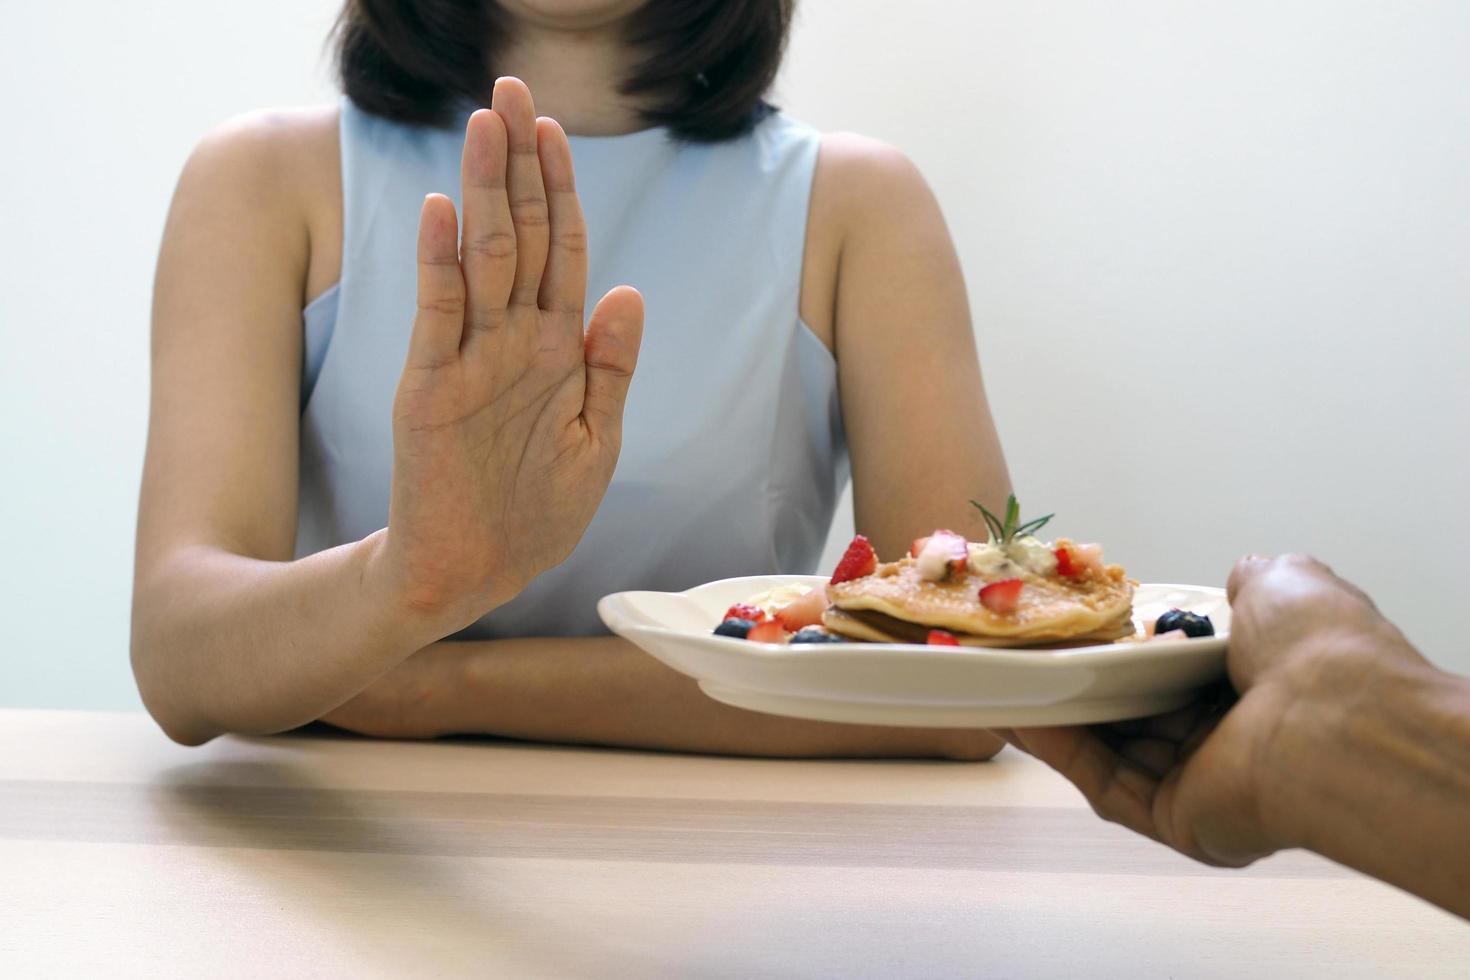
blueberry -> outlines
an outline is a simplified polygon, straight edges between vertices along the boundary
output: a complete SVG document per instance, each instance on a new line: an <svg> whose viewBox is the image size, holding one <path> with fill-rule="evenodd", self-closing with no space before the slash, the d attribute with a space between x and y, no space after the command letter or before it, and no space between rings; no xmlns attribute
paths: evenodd
<svg viewBox="0 0 1470 980"><path fill-rule="evenodd" d="M848 642L845 638L839 635L828 632L816 626L807 626L798 631L791 637L789 642L793 644L802 643L835 643Z"/></svg>
<svg viewBox="0 0 1470 980"><path fill-rule="evenodd" d="M731 618L723 621L713 631L715 635L726 636L741 639L745 639L755 624L752 620L737 618Z"/></svg>
<svg viewBox="0 0 1470 980"><path fill-rule="evenodd" d="M1159 616L1155 626L1155 635L1181 629L1188 637L1205 637L1214 635L1214 627L1209 617L1178 609L1172 609Z"/></svg>

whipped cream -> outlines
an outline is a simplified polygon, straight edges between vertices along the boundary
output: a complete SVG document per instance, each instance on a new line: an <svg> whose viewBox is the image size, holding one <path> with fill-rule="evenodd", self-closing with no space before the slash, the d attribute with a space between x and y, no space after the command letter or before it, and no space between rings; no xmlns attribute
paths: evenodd
<svg viewBox="0 0 1470 980"><path fill-rule="evenodd" d="M1012 541L1007 551L1012 560L1033 574L1039 576L1047 576L1055 573L1057 564L1053 545L1029 535Z"/></svg>
<svg viewBox="0 0 1470 980"><path fill-rule="evenodd" d="M956 534L945 532L936 532L928 540L915 559L916 568L920 577L926 581L937 582L945 580L949 574L951 561L965 561L967 545L964 538Z"/></svg>
<svg viewBox="0 0 1470 980"><path fill-rule="evenodd" d="M1039 577L1051 575L1056 572L1057 562L1052 545L1029 535L1012 541L1009 546L1003 548L994 542L969 543L969 565L971 572L984 578L993 580L1016 576L1023 570Z"/></svg>
<svg viewBox="0 0 1470 980"><path fill-rule="evenodd" d="M764 610L768 615L774 615L775 611L783 607L811 591L808 586L794 584L773 588L744 600L748 604Z"/></svg>

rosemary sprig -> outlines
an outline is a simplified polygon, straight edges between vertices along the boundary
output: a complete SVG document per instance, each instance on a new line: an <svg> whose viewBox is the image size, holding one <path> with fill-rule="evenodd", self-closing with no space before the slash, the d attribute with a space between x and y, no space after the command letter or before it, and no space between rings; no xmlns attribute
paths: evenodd
<svg viewBox="0 0 1470 980"><path fill-rule="evenodd" d="M1003 521L976 500L971 499L970 503L980 511L986 523L991 542L1003 548L1008 546L1017 538L1034 534L1044 526L1055 514L1049 514L1020 524L1020 507L1015 495L1011 494L1008 498L1005 517Z"/></svg>

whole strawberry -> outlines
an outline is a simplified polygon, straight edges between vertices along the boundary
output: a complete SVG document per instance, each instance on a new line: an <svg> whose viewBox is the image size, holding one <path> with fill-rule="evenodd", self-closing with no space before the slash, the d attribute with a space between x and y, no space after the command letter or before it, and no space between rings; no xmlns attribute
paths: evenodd
<svg viewBox="0 0 1470 980"><path fill-rule="evenodd" d="M876 570L878 561L876 554L869 540L863 534L858 534L854 538L839 562L831 578L831 584L837 584L870 575Z"/></svg>

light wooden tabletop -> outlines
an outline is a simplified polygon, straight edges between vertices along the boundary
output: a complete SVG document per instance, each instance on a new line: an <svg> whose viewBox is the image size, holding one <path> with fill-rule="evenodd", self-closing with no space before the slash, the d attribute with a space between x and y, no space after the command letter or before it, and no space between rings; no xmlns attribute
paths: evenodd
<svg viewBox="0 0 1470 980"><path fill-rule="evenodd" d="M411 745L323 735L221 740L196 750L171 745L142 715L0 711L0 976L811 976L1465 976L1470 973L1470 926L1401 893L1303 853L1283 854L1240 873L1203 868L1096 819L1072 789L1030 759L1009 751L987 764L751 761L529 746L487 741Z"/></svg>

